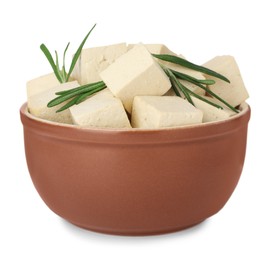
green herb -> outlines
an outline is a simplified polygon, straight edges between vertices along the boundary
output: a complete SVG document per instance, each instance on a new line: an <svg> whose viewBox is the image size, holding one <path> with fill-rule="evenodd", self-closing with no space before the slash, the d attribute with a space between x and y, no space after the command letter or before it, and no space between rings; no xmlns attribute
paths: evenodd
<svg viewBox="0 0 279 260"><path fill-rule="evenodd" d="M72 106L80 103L90 96L106 88L105 82L101 81L99 82L93 83L81 86L67 91L59 92L56 93L57 97L49 102L47 105L49 107L53 107L58 105L66 101L70 100L70 101L60 108L57 112L60 112Z"/></svg>
<svg viewBox="0 0 279 260"><path fill-rule="evenodd" d="M188 81L188 82L193 84L201 88L207 92L207 93L213 97L214 97L220 101L233 111L237 113L240 112L231 105L216 94L208 88L207 87L202 85L198 80L186 74L184 74L180 72L170 69L170 70L173 74L175 76L180 79L182 79ZM207 100L206 102L212 105L212 102L211 102ZM222 109L222 107L218 105L217 107ZM198 98L204 101L204 100L199 97L196 98ZM196 94L194 93L194 95L198 95ZM206 85L208 85L207 83Z"/></svg>
<svg viewBox="0 0 279 260"><path fill-rule="evenodd" d="M216 72L202 66L197 65L186 60L180 57L175 56L167 54L151 54L155 57L162 60L167 61L172 63L177 64L190 69L201 72L205 74L210 75L217 78L221 79L229 83L231 82L227 79L227 78L220 74Z"/></svg>
<svg viewBox="0 0 279 260"><path fill-rule="evenodd" d="M190 102L193 106L194 104L189 93L189 89L186 88L174 75L171 70L166 67L162 65L161 66L169 78L173 87L174 87L175 91L176 94L177 92L178 94L179 90L183 93L185 97L188 100L189 104Z"/></svg>
<svg viewBox="0 0 279 260"><path fill-rule="evenodd" d="M160 64L163 69L167 75L170 79L172 86L172 88L178 96L182 97L178 89L182 92L184 96L190 103L194 105L191 96L194 96L199 99L209 104L218 108L223 109L223 107L208 100L197 94L189 89L178 80L181 79L188 81L190 83L194 84L199 87L206 91L206 92L220 101L233 111L238 113L239 111L212 91L206 86L209 85L215 84L215 80L203 80L197 79L189 75L167 68L165 65ZM230 83L229 79L222 75L216 72L202 66L197 65L179 57L167 54L151 54L157 58L166 61L197 71L202 72Z"/></svg>
<svg viewBox="0 0 279 260"><path fill-rule="evenodd" d="M80 55L83 47L87 39L94 28L95 28L96 24L90 29L90 30L85 37L81 43L79 47L75 53L72 60L69 71L67 72L66 73L65 64L65 57L70 43L68 43L64 51L63 58L63 65L61 69L60 70L58 55L56 50L55 52L55 62L50 52L47 47L43 44L40 45L41 50L42 50L50 64L59 82L62 83L68 82L71 74Z"/></svg>
<svg viewBox="0 0 279 260"><path fill-rule="evenodd" d="M179 72L172 69L170 69L175 75L178 79L181 79L189 81L189 82L192 81L196 83L208 85L212 85L216 83L214 82L216 81L208 79L202 80L204 79L198 79L184 73Z"/></svg>
<svg viewBox="0 0 279 260"><path fill-rule="evenodd" d="M57 68L57 66L53 59L51 54L47 48L44 44L43 45L42 43L40 47L43 52L48 60L56 76L56 77L61 84L63 81L63 79L62 79L60 71Z"/></svg>
<svg viewBox="0 0 279 260"><path fill-rule="evenodd" d="M186 96L184 97L188 100L189 104L190 102L193 106L194 104L191 97L192 96L194 96L199 99L211 105L220 109L224 109L221 106L210 101L195 93L188 88L179 81L176 77L172 70L166 67L161 65L163 69L167 75L170 79L172 84L172 86L176 94L177 95L181 97L181 95L178 89ZM186 75L185 73L184 75Z"/></svg>

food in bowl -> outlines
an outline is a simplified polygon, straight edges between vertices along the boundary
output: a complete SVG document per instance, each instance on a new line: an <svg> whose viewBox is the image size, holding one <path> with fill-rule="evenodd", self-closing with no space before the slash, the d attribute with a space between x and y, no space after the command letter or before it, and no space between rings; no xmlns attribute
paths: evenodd
<svg viewBox="0 0 279 260"><path fill-rule="evenodd" d="M238 113L238 108L249 96L244 84L237 64L233 56L218 56L207 62L201 67L186 60L182 55L178 55L171 51L163 44L130 44L122 43L105 46L82 49L94 26L87 35L75 54L68 74L66 71L64 62L68 44L65 50L62 69L59 68L58 57L56 52L56 63L43 43L41 48L52 66L54 73L39 77L28 82L27 87L28 106L30 113L40 118L52 121L83 126L117 128L143 128L170 127L196 124L225 119ZM192 120L193 111L203 116L197 120ZM144 96L149 100L156 100L156 105L152 102L139 102ZM153 124L152 116L161 122ZM181 113L175 113L177 109Z"/></svg>
<svg viewBox="0 0 279 260"><path fill-rule="evenodd" d="M162 44L145 45L141 44L130 45L117 44L108 46L81 50L75 63L66 74L65 65L59 72L55 67L54 73L29 81L27 85L28 101L21 109L21 117L24 128L26 158L31 177L38 192L47 205L60 216L74 224L91 230L114 234L135 235L157 234L183 229L198 223L218 212L226 203L236 186L244 164L248 123L250 115L250 108L245 102L248 96L235 61L231 56L216 57L205 67L193 64L170 51ZM46 47L41 45L42 50L47 54ZM228 89L237 94L230 95Z"/></svg>

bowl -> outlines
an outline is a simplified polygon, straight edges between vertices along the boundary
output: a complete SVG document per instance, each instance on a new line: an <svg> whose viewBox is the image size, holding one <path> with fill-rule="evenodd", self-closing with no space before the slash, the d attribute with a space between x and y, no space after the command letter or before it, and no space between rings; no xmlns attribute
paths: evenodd
<svg viewBox="0 0 279 260"><path fill-rule="evenodd" d="M165 233L181 230L197 224L217 213L226 203L232 194L239 180L242 170L245 157L248 121L250 117L250 107L246 103L241 106L241 112L227 120L190 126L154 130L128 129L107 129L87 128L51 122L34 117L28 111L26 103L21 107L20 114L24 129L25 150L28 167L32 181L42 199L51 210L66 220L80 227L94 231L105 233L123 235L149 235Z"/></svg>

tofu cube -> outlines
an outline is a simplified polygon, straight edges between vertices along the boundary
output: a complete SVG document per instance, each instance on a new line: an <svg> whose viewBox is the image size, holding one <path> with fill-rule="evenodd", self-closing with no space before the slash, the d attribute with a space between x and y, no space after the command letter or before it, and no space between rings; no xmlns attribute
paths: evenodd
<svg viewBox="0 0 279 260"><path fill-rule="evenodd" d="M150 53L155 54L165 54L176 55L175 53L168 49L165 45L161 44L143 44ZM128 50L132 49L135 45L136 44L129 44L128 46Z"/></svg>
<svg viewBox="0 0 279 260"><path fill-rule="evenodd" d="M170 89L171 85L169 79L158 63L153 58L147 49L142 45L136 45L136 46L120 57L106 69L101 72L100 75L102 79L110 90L116 97L120 98L126 110L131 114L133 98L136 96L148 95L155 96L155 95L159 96L164 94Z"/></svg>
<svg viewBox="0 0 279 260"><path fill-rule="evenodd" d="M26 88L27 90L27 99L29 100L30 97L34 95L38 94L54 87L60 85L60 83L57 79L54 73L50 73L31 80L27 82Z"/></svg>
<svg viewBox="0 0 279 260"><path fill-rule="evenodd" d="M202 98L204 98L214 103L222 106L224 108L222 109L218 108L211 105L197 98L192 96L192 100L196 108L202 111L203 111L203 122L207 122L218 121L222 120L227 119L233 115L237 114L236 113L230 109L228 108L222 103L218 100L211 97L206 96Z"/></svg>
<svg viewBox="0 0 279 260"><path fill-rule="evenodd" d="M80 86L79 85L77 81L73 81L73 82L64 83L52 88L38 94L31 96L28 101L28 108L31 114L39 118L51 121L70 124L72 123L71 115L70 114L69 109L63 111L58 113L55 112L64 105L67 101L61 104L54 107L48 108L47 105L51 100L57 97L56 92L67 90Z"/></svg>
<svg viewBox="0 0 279 260"><path fill-rule="evenodd" d="M235 107L239 105L245 101L249 96L249 95L246 89L237 64L233 56L217 56L203 65L205 67L215 71L223 75L229 79L230 83L224 81L211 76L205 75L206 78L215 80L215 84L209 86L210 90L211 90L216 94L226 101L231 105Z"/></svg>
<svg viewBox="0 0 279 260"><path fill-rule="evenodd" d="M108 98L112 98L114 97L111 91L107 88L104 89L100 91L95 94L94 95L95 98L103 98L107 97Z"/></svg>
<svg viewBox="0 0 279 260"><path fill-rule="evenodd" d="M116 44L107 46L97 47L85 49L82 50L80 57L74 69L73 73L73 77L82 85L96 82L101 80L99 73L106 68L115 61L118 57L127 52L127 48L126 43Z"/></svg>
<svg viewBox="0 0 279 260"><path fill-rule="evenodd" d="M179 97L175 96L136 96L133 101L132 120L131 118L132 127L137 128L141 128L152 129L170 127L189 125L195 124L202 123L203 113L192 105L187 101Z"/></svg>
<svg viewBox="0 0 279 260"><path fill-rule="evenodd" d="M131 128L131 126L125 110L120 99L113 97L107 90L103 90L78 105L70 107L70 111L74 124L82 126L96 127L107 128Z"/></svg>

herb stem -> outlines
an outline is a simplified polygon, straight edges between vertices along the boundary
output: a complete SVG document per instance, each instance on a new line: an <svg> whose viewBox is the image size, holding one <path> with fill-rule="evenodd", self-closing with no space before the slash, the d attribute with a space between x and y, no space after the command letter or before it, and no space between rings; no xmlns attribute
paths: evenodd
<svg viewBox="0 0 279 260"><path fill-rule="evenodd" d="M68 100L71 100L55 112L60 112L76 104L76 105L82 102L88 97L106 88L106 84L102 81L95 83L89 84L72 89L73 90L66 91L55 98L48 103L47 106L50 107L56 106ZM62 92L57 92L60 93Z"/></svg>
<svg viewBox="0 0 279 260"><path fill-rule="evenodd" d="M66 83L68 81L71 74L74 68L76 63L79 58L84 45L87 39L91 33L94 28L95 28L96 24L90 29L90 30L87 34L78 48L72 60L72 62L70 66L70 68L66 79Z"/></svg>
<svg viewBox="0 0 279 260"><path fill-rule="evenodd" d="M176 76L181 79L186 80L191 83L194 84L199 87L206 91L206 92L212 96L217 99L224 104L233 111L237 113L239 113L239 111L223 99L208 88L205 86L204 86L196 81L190 76L186 74L170 69L172 73Z"/></svg>
<svg viewBox="0 0 279 260"><path fill-rule="evenodd" d="M92 83L84 85L74 88L67 90L61 91L54 93L57 95L63 95L72 93L76 91L79 91L83 89L87 89L90 86L95 86L93 87L101 86L105 83L103 81L99 81L99 82Z"/></svg>
<svg viewBox="0 0 279 260"><path fill-rule="evenodd" d="M167 54L151 54L155 57L162 60L176 64L177 64L190 69L204 73L223 80L229 83L230 83L229 79L228 79L224 76L216 72L202 66L197 65L186 60L180 57L175 56Z"/></svg>
<svg viewBox="0 0 279 260"><path fill-rule="evenodd" d="M45 55L51 66L55 75L60 83L63 83L68 82L76 64L81 54L84 45L89 36L94 28L95 28L96 24L90 29L90 30L85 37L78 48L73 57L68 73L66 72L65 65L65 59L66 53L70 44L70 41L67 45L64 51L63 56L63 64L62 69L60 69L58 55L57 51L55 51L55 57L56 63L54 60L50 52L47 47L43 44L40 45L40 48Z"/></svg>

